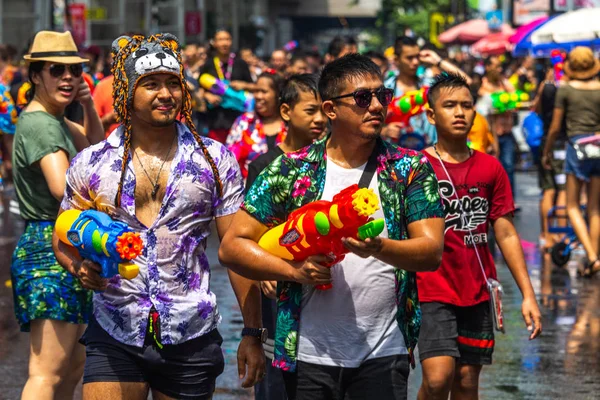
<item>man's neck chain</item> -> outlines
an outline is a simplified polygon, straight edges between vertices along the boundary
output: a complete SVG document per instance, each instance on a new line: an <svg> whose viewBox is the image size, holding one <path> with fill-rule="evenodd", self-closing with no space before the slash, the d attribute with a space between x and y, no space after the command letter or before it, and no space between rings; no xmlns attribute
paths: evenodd
<svg viewBox="0 0 600 400"><path fill-rule="evenodd" d="M168 160L176 138L177 138L177 134L173 139L170 146L168 151L161 165L157 175L153 183L153 181L143 165L135 149L134 152L139 164L150 183L154 186L151 194L152 199L155 200L160 186L159 181L162 170L167 160Z"/></svg>

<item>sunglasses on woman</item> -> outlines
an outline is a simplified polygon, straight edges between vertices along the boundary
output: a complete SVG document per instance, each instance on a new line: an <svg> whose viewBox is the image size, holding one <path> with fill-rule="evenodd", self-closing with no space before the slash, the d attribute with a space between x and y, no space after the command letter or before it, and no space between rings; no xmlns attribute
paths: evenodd
<svg viewBox="0 0 600 400"><path fill-rule="evenodd" d="M362 108L368 108L371 103L373 95L375 95L382 106L386 107L390 104L393 98L393 91L394 90L382 87L375 90L363 89L359 89L349 94L339 96L331 98L330 100L335 100L343 98L352 97L354 98L356 105Z"/></svg>
<svg viewBox="0 0 600 400"><path fill-rule="evenodd" d="M52 77L57 78L61 77L65 72L67 67L72 75L77 78L81 77L83 72L83 64L50 64L48 71Z"/></svg>

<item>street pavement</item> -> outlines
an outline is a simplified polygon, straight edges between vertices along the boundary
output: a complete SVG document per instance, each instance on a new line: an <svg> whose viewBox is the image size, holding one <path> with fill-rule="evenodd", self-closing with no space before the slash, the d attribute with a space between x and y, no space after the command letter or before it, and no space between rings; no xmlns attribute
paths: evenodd
<svg viewBox="0 0 600 400"><path fill-rule="evenodd" d="M497 334L493 365L484 368L481 380L481 398L486 399L599 399L600 389L600 277L587 282L576 277L576 270L581 264L581 254L576 254L565 268L552 267L548 256L541 255L536 246L539 233L538 200L539 194L535 174L520 173L517 178L518 192L517 200L522 210L514 219L522 239L534 288L542 306L544 335L537 340L530 342L520 312L520 294L507 268L497 253L497 265L505 293L504 299L506 334ZM27 377L28 334L20 333L14 317L11 288L4 284L10 279L10 256L24 224L5 211L0 219L0 400L17 400ZM226 362L225 372L218 378L214 400L253 399L251 391L242 389L237 377L236 352L242 326L242 318L224 268L218 265L216 253L218 244L213 235L208 244L208 251L212 266L211 289L216 293L223 322L219 329L224 339L223 350ZM418 364L409 381L409 399L415 399L421 379L421 372ZM4 199L4 209L8 209L8 198ZM81 392L78 388L77 399Z"/></svg>

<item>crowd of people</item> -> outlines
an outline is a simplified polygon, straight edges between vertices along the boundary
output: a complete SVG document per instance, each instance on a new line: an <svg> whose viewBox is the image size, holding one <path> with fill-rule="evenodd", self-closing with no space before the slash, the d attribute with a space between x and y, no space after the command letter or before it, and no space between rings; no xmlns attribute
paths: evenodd
<svg viewBox="0 0 600 400"><path fill-rule="evenodd" d="M588 258L580 273L587 278L600 271L600 159L582 143L597 145L600 128L600 63L590 48L578 47L568 53L564 76L555 74L551 65L532 58L513 59L506 55L477 59L460 52L443 52L409 37L398 37L391 50L360 53L352 37L335 37L324 55L294 45L275 50L266 61L259 59L249 47L233 52L231 33L220 28L208 43L182 43L170 33L143 36L132 32L115 39L109 52L93 46L79 51L69 32L38 32L20 60L10 46L0 46L0 130L2 134L3 178L14 186L25 228L13 254L11 272L15 312L22 331L30 333L29 376L22 399L69 399L83 376L83 399L146 399L150 390L154 399L211 398L217 377L223 370L218 302L210 286L210 264L205 251L213 223L220 241L219 260L226 267L245 322L237 355L242 388L253 388L258 400L293 399L406 398L408 377L417 346L423 373L418 399L477 399L481 368L492 363L494 332L503 330L497 302L498 278L488 235L492 232L523 298L521 312L531 340L542 334L541 316L513 219L515 211L516 170L520 153L514 133L519 110L532 110L540 117L542 145L531 150L540 176L540 248L549 249L558 239L548 232L547 213L561 203ZM104 276L102 268L60 239L54 226L59 215L72 210L98 210L141 234L145 250L134 261L140 274L132 279ZM294 254L309 247L305 233L327 240L328 231L343 227L336 207L328 217L327 231L284 223L301 207L319 201L336 201L338 193L353 185L370 191L380 202L372 217L384 221L382 233L371 238L345 237L330 252L294 261ZM276 255L259 246L260 238L279 225L287 229Z"/></svg>

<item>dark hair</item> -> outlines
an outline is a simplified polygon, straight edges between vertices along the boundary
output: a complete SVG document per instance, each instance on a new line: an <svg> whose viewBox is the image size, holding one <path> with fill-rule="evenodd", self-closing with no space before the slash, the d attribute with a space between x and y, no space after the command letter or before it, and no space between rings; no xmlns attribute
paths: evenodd
<svg viewBox="0 0 600 400"><path fill-rule="evenodd" d="M490 65L491 65L493 59L498 59L498 57L496 56L489 56L484 59L484 66L486 67Z"/></svg>
<svg viewBox="0 0 600 400"><path fill-rule="evenodd" d="M4 62L8 62L9 60L9 54L5 46L1 45L0 46L0 60Z"/></svg>
<svg viewBox="0 0 600 400"><path fill-rule="evenodd" d="M447 88L451 89L466 88L470 93L470 88L465 78L461 75L453 73L444 72L435 76L432 85L431 85L427 94L428 102L432 108L436 101L439 96L439 93L442 88Z"/></svg>
<svg viewBox="0 0 600 400"><path fill-rule="evenodd" d="M394 48L395 54L396 56L400 56L402 52L402 47L404 46L408 46L413 47L418 45L417 41L413 38L408 36L401 36L397 37L394 44Z"/></svg>
<svg viewBox="0 0 600 400"><path fill-rule="evenodd" d="M339 36L335 36L331 41L328 46L327 53L335 58L337 58L343 51L345 46L352 45L357 45L356 40L350 36L345 36L343 37Z"/></svg>
<svg viewBox="0 0 600 400"><path fill-rule="evenodd" d="M279 98L279 105L288 104L292 108L296 105L299 100L301 93L312 93L316 99L317 98L318 90L318 83L319 79L317 74L310 74L296 74L287 79L281 91L281 94Z"/></svg>
<svg viewBox="0 0 600 400"><path fill-rule="evenodd" d="M7 53L9 61L13 62L18 53L18 51L16 47L12 45L8 44L5 46L5 50Z"/></svg>
<svg viewBox="0 0 600 400"><path fill-rule="evenodd" d="M271 86L275 92L276 98L278 99L280 95L282 89L285 83L285 80L280 74L276 73L271 73L274 72L275 71L271 70L272 72L264 72L259 75L257 79L266 78L270 80L270 82Z"/></svg>
<svg viewBox="0 0 600 400"><path fill-rule="evenodd" d="M306 54L303 52L296 52L298 53L294 53L291 58L289 64L292 65L297 61L301 60L302 61L306 62L306 58L307 58Z"/></svg>
<svg viewBox="0 0 600 400"><path fill-rule="evenodd" d="M28 78L30 83L30 87L27 91L25 95L26 101L28 105L33 99L35 95L35 85L33 82L32 78L35 73L39 75L42 71L45 65L45 61L34 61L29 64L28 69Z"/></svg>
<svg viewBox="0 0 600 400"><path fill-rule="evenodd" d="M381 72L378 66L368 57L363 55L352 53L337 59L326 65L322 71L318 86L320 95L323 101L328 100L338 95L343 83L358 77L374 76L381 79Z"/></svg>
<svg viewBox="0 0 600 400"><path fill-rule="evenodd" d="M369 51L363 55L367 56L371 59L375 58L387 63L387 59L382 53L375 51Z"/></svg>
<svg viewBox="0 0 600 400"><path fill-rule="evenodd" d="M232 37L231 31L228 29L224 27L220 27L216 29L213 34L212 37L214 39L218 33L222 32L226 32L227 33Z"/></svg>

